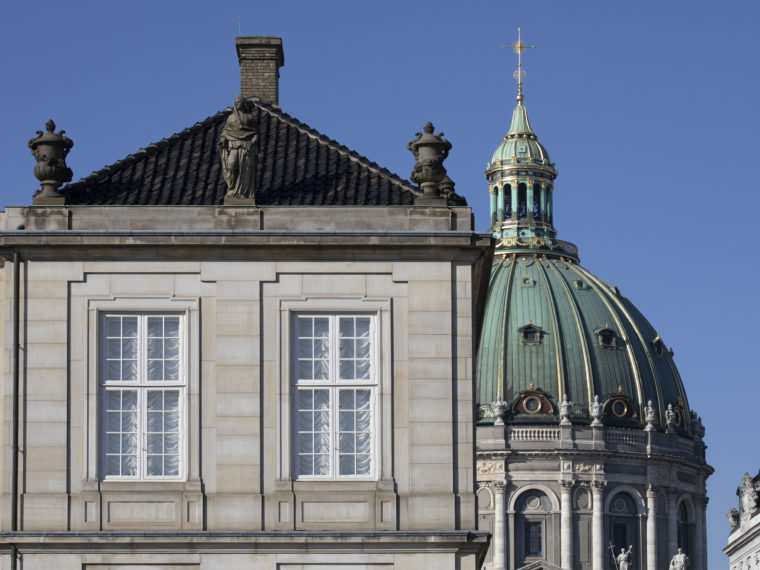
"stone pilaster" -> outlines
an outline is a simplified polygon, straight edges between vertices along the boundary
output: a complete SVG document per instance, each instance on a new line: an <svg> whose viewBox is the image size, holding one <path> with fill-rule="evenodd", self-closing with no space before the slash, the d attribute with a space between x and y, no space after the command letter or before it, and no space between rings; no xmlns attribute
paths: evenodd
<svg viewBox="0 0 760 570"><path fill-rule="evenodd" d="M506 512L506 495L505 491L506 483L503 481L494 481L490 485L494 493L494 525L493 548L493 564L492 568L495 570L506 570L507 537Z"/></svg>
<svg viewBox="0 0 760 570"><path fill-rule="evenodd" d="M603 563L604 544L603 521L603 491L605 482L601 481L594 481L592 484L592 570L604 570Z"/></svg>
<svg viewBox="0 0 760 570"><path fill-rule="evenodd" d="M646 546L647 558L647 570L657 570L657 524L656 501L657 493L654 487L650 485L647 490L646 494L647 500Z"/></svg>
<svg viewBox="0 0 760 570"><path fill-rule="evenodd" d="M573 544L572 511L571 494L574 482L570 480L563 480L559 482L561 495L561 513L560 522L561 534L560 538L561 544L561 566L566 569L573 569Z"/></svg>
<svg viewBox="0 0 760 570"><path fill-rule="evenodd" d="M676 503L677 497L677 489L670 489L668 493L668 549L667 554L669 558L676 553L678 547L677 540L677 507Z"/></svg>

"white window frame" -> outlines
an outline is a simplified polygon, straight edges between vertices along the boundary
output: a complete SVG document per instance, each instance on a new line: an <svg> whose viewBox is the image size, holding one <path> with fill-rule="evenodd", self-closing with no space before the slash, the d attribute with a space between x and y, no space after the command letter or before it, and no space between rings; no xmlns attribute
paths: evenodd
<svg viewBox="0 0 760 570"><path fill-rule="evenodd" d="M291 350L290 360L292 400L292 453L293 479L298 480L376 480L378 471L378 375L378 356L379 352L377 315L374 313L347 311L333 312L298 311L291 314ZM323 389L329 391L329 472L325 474L300 474L299 431L299 390L304 389ZM369 389L370 470L365 474L340 474L340 454L339 396L342 389L355 390ZM298 344L299 332L298 320L303 317L324 318L328 319L329 327L328 378L324 380L306 379L299 379L297 372L299 364ZM341 318L369 318L370 355L368 379L341 380L339 372L340 363L339 354L339 327Z"/></svg>
<svg viewBox="0 0 760 570"><path fill-rule="evenodd" d="M98 426L98 462L101 481L186 481L188 415L188 387L190 382L188 361L189 329L186 311L164 310L158 307L146 310L132 310L115 307L97 311L97 346ZM155 475L151 476L147 474L147 392L152 389L159 390L177 390L179 394L178 402L179 412L178 428L179 434L179 449L178 470L176 475ZM135 475L108 475L106 467L107 453L106 392L116 388L137 391L138 438L137 468ZM149 317L179 317L179 365L178 380L148 381L147 376L147 322ZM137 379L133 381L107 381L106 324L107 317L138 317Z"/></svg>

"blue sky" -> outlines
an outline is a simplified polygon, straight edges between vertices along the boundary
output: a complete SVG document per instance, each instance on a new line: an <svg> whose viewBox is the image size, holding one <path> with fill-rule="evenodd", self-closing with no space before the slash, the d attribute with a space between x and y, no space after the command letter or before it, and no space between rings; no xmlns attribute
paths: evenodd
<svg viewBox="0 0 760 570"><path fill-rule="evenodd" d="M717 470L709 481L708 546L712 568L728 563L721 551L729 531L724 515L736 502L734 491L745 471L755 474L760 466L755 421L759 393L757 368L758 278L755 225L759 202L755 170L760 124L756 34L760 6L757 2L641 1L431 1L337 2L332 0L265 2L4 2L0 10L0 55L2 63L0 166L3 176L2 205L29 205L36 183L27 142L50 116L76 142L68 160L76 179L229 106L240 87L234 44L239 18L241 35L275 35L284 38L285 66L281 71L281 105L286 112L402 176L409 176L413 161L406 144L428 119L454 144L445 166L475 211L479 230L487 227L488 193L482 171L508 126L515 95L514 53L499 46L512 43L521 25L525 42L539 46L524 56L526 104L532 124L560 172L555 189L555 221L561 238L578 244L583 265L615 285L640 308L674 352L692 407L702 415L707 428L708 460Z"/></svg>

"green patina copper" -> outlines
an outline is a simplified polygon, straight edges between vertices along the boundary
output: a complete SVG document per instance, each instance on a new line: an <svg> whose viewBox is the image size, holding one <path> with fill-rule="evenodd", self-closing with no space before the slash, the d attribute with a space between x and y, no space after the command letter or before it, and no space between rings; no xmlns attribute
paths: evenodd
<svg viewBox="0 0 760 570"><path fill-rule="evenodd" d="M477 362L479 417L481 424L494 422L490 403L500 398L512 403L522 390L541 388L557 406L565 393L575 403L574 418L588 418L588 409L597 394L603 404L611 394L621 394L632 401L635 417L630 423L643 422L644 408L650 399L657 411L660 426L666 426L665 411L670 403L680 407L683 416L682 428L691 431L688 404L681 380L671 355L653 327L619 291L579 265L577 249L573 244L556 239L552 208L553 181L558 174L532 129L524 106L519 99L507 135L496 151L486 173L491 194L491 230L498 241L489 289ZM522 329L529 325L539 332L539 342L527 341Z"/></svg>

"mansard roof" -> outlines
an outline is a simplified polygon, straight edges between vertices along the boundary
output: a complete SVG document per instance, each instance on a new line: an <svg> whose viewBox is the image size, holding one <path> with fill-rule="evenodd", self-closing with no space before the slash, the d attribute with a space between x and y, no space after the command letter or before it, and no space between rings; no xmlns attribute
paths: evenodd
<svg viewBox="0 0 760 570"><path fill-rule="evenodd" d="M260 134L258 186L255 200L258 205L411 205L419 191L410 183L274 107L257 101L253 106ZM62 189L67 205L221 205L227 189L222 174L217 140L232 109L228 108L184 130L138 151ZM455 196L457 205L467 204L462 197Z"/></svg>

